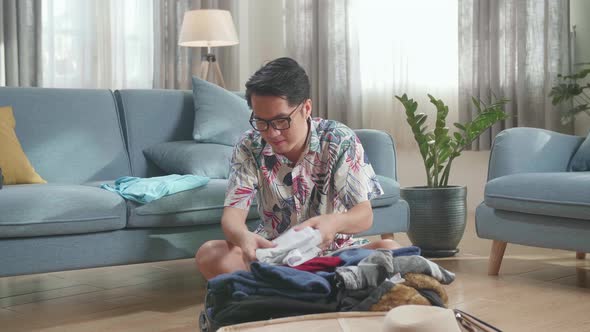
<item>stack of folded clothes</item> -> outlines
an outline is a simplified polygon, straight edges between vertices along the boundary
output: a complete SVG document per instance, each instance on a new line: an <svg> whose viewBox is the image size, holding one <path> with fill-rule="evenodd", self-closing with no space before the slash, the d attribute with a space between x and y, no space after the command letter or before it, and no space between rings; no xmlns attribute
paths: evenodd
<svg viewBox="0 0 590 332"><path fill-rule="evenodd" d="M205 309L201 315L201 323L210 326L209 330L214 330L218 327L246 322L307 314L344 311L387 311L402 304L418 304L445 307L448 302L447 295L442 285L450 284L456 278L453 273L420 256L419 247L410 246L393 250L373 250L361 248L349 248L335 252L328 256L316 257L294 267L258 262L251 263L250 271L241 271L217 276L208 282Z"/></svg>

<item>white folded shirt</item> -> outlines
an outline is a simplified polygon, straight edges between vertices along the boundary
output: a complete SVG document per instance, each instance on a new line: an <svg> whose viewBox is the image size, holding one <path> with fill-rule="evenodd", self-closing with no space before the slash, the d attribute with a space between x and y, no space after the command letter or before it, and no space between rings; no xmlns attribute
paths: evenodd
<svg viewBox="0 0 590 332"><path fill-rule="evenodd" d="M318 247L322 241L321 233L317 230L310 227L306 227L301 230L297 231L290 229L272 241L277 245L273 248L263 248L255 250L258 261L270 264L285 264L291 266L297 266L317 256L321 253L321 249Z"/></svg>

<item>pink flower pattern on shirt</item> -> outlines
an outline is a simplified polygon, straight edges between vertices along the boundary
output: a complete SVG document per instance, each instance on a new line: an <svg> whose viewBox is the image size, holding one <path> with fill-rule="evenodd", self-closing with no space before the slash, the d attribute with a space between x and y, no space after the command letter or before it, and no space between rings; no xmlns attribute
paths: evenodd
<svg viewBox="0 0 590 332"><path fill-rule="evenodd" d="M224 205L249 210L255 195L262 222L257 232L268 239L272 239L293 226L317 215L345 212L357 204L381 195L383 191L358 139L353 130L336 121L315 118L309 121L310 127L305 154L294 166L285 156L274 153L270 145L266 144L259 132L252 130L245 133L235 147L231 163L229 182ZM334 250L351 242L351 235L338 234L329 249Z"/></svg>

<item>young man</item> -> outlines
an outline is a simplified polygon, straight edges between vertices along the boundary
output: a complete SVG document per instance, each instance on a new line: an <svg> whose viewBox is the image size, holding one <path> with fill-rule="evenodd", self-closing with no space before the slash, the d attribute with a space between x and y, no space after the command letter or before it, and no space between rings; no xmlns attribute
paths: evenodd
<svg viewBox="0 0 590 332"><path fill-rule="evenodd" d="M373 217L370 199L383 193L371 166L366 159L362 145L352 130L338 122L311 117L312 106L309 79L303 68L290 58L280 58L270 62L256 72L246 84L246 99L253 112L250 119L253 129L247 132L236 146L232 157L230 177L221 224L227 240L208 241L196 252L196 262L201 273L208 279L224 273L247 269L250 262L256 259L255 249L273 247L271 240L293 226L297 230L310 226L320 231L323 240L322 247L326 250L334 250L354 244L354 240L351 235L371 228ZM256 194L262 223L256 231L250 233L245 223L249 208ZM392 249L399 247L393 240L380 240L364 247Z"/></svg>

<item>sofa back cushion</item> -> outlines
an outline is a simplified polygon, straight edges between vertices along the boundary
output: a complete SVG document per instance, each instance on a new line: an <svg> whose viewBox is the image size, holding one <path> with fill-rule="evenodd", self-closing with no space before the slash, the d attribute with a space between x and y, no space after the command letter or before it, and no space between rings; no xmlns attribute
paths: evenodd
<svg viewBox="0 0 590 332"><path fill-rule="evenodd" d="M143 151L160 143L167 142L193 140L194 108L192 91L152 89L148 90L118 90L114 92L123 115L126 137L133 176L146 177L165 175L166 174L145 156Z"/></svg>
<svg viewBox="0 0 590 332"><path fill-rule="evenodd" d="M38 173L49 182L77 184L92 181L110 180L125 175L130 175L129 160L126 153L117 108L112 92L107 90L28 88L0 87L0 100L4 104L12 106L16 124L16 132L25 153Z"/></svg>
<svg viewBox="0 0 590 332"><path fill-rule="evenodd" d="M233 151L233 147L219 144L203 143L199 143L191 140L189 141L177 141L160 143L145 149L144 153L147 158L167 174L192 174L211 178L222 179L227 179L229 174L230 164Z"/></svg>
<svg viewBox="0 0 590 332"><path fill-rule="evenodd" d="M0 107L0 167L2 170L2 174L0 174L0 184L15 184L47 183L35 171L33 167L30 163L23 150L14 130L16 125L11 106Z"/></svg>
<svg viewBox="0 0 590 332"><path fill-rule="evenodd" d="M364 149L366 155L374 170L377 175L388 177L397 181L396 155L396 151L394 142L391 136L383 131L371 129L355 129L355 133L358 137Z"/></svg>
<svg viewBox="0 0 590 332"><path fill-rule="evenodd" d="M233 147L245 132L252 128L249 123L251 112L245 99L217 85L198 78L194 76L192 81L193 91L193 96L195 108L195 119L193 133L193 137L196 142L203 143L210 143L226 145Z"/></svg>
<svg viewBox="0 0 590 332"><path fill-rule="evenodd" d="M575 153L570 162L568 170L579 172L585 172L590 171L590 130L587 136Z"/></svg>

